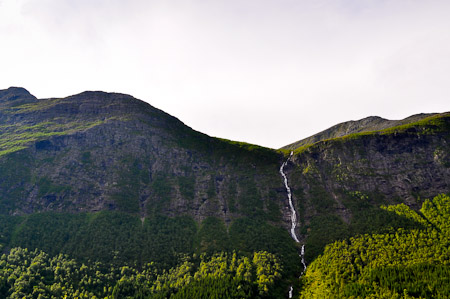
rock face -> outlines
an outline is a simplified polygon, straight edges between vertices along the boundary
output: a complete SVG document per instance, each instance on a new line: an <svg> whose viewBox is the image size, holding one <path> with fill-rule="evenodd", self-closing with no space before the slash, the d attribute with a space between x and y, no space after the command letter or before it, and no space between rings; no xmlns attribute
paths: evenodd
<svg viewBox="0 0 450 299"><path fill-rule="evenodd" d="M143 217L188 215L199 221L211 216L217 217L228 223L240 217L259 219L290 229L290 210L285 187L278 169L286 157L280 151L210 137L191 129L175 118L139 100L124 94L98 92L87 92L61 99L37 99L22 88L11 88L0 92L0 213L12 215L29 214L42 211L93 212L104 210L116 210ZM373 117L354 123L344 123L302 144L307 146L297 150L284 169L293 193L293 201L299 217L297 234L302 242L308 239L322 220L337 219L333 224L351 228L357 215L362 211L385 204L403 202L414 208L418 208L420 199L450 192L450 114L433 115L418 115L396 123ZM367 133L379 128L387 130L381 132ZM355 132L367 132L363 134L348 135Z"/></svg>
<svg viewBox="0 0 450 299"><path fill-rule="evenodd" d="M61 99L36 99L23 89L9 89L1 92L0 188L2 213L19 214L50 210L78 212L82 211L117 210L145 216L161 213L169 216L187 214L200 221L208 216L217 216L227 221L244 213L269 214L279 211L283 196L273 191L283 187L277 172L280 155L272 150L213 138L192 130L175 118L128 95L99 92L87 92ZM21 105L10 105L11 100Z"/></svg>
<svg viewBox="0 0 450 299"><path fill-rule="evenodd" d="M441 193L449 193L450 186L450 112L426 118L418 122L384 131L380 131L367 134L358 134L336 139L322 141L296 151L286 169L290 178L293 197L301 216L299 225L301 241L311 237L310 233L319 227L323 228L325 222L330 221L332 228L340 227L341 231L328 232L328 234L342 237L346 236L345 230L364 232L353 226L369 225L380 220L380 212L374 210L382 205L404 203L414 209L419 210L423 199L431 198Z"/></svg>
<svg viewBox="0 0 450 299"><path fill-rule="evenodd" d="M296 177L293 181L297 188L311 190L311 182L319 184L333 197L338 198L343 194L356 191L386 199L386 203L394 203L399 200L403 200L406 204L414 208L419 207L418 198L429 198L450 189L450 157L449 152L450 136L448 132L424 135L418 132L407 132L403 134L363 136L354 140L330 142L324 142L310 148L295 157L292 175ZM335 207L339 206L338 202L334 202Z"/></svg>

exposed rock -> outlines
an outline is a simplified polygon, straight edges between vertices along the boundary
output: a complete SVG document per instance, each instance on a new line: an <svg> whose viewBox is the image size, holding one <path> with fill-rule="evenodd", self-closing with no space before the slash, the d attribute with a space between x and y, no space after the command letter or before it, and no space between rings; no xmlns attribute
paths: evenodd
<svg viewBox="0 0 450 299"><path fill-rule="evenodd" d="M282 194L274 199L269 196L269 191L283 186L277 172L280 155L273 150L257 147L216 139L190 129L177 119L151 106L128 95L99 92L84 92L78 95L60 99L42 99L14 107L3 107L0 111L2 142L0 142L0 169L4 184L0 183L0 191L3 196L3 213L18 214L52 210L78 212L116 209L146 217L160 213L170 216L188 214L200 221L209 216L219 217L228 222L249 209L255 209L259 215L268 212L268 201L282 202ZM8 98L30 98L22 89L15 96L13 91L7 93ZM259 193L256 199L248 195L248 186L255 186ZM22 173L10 176L14 171L11 167L20 167ZM246 207L248 199L254 207Z"/></svg>

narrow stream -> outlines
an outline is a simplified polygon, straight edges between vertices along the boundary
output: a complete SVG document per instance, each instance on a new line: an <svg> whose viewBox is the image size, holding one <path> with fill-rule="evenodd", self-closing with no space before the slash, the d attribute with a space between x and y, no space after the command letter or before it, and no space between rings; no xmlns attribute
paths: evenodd
<svg viewBox="0 0 450 299"><path fill-rule="evenodd" d="M298 243L300 243L297 236L296 237L295 229L297 225L297 217L295 209L292 200L292 195L291 190L289 186L287 177L285 173L284 172L284 168L287 164L293 155L293 154L292 150L288 158L281 166L279 171L283 178L285 187L288 195L288 199L291 212L291 226L290 233L293 239ZM302 245L300 254L299 255L304 269L300 275L300 277L303 275L306 270L306 265L304 257L305 249L305 245ZM293 286L290 286L289 293L289 298L292 298L293 294Z"/></svg>

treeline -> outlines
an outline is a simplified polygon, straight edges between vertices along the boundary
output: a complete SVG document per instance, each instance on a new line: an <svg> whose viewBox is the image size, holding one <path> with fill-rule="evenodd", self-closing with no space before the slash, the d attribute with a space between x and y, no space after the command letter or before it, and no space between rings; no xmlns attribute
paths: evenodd
<svg viewBox="0 0 450 299"><path fill-rule="evenodd" d="M431 200L425 200L419 212L415 212L403 204L383 208L388 211L418 223L417 228L399 228L383 234L365 234L342 241L338 241L326 247L324 253L312 262L303 278L304 287L300 298L448 298L450 290L450 196L440 195Z"/></svg>
<svg viewBox="0 0 450 299"><path fill-rule="evenodd" d="M3 254L0 259L0 298L7 298L170 298L264 298L272 296L271 289L281 277L281 265L278 258L274 255L265 251L255 252L250 256L245 256L234 253L218 253L211 256L201 255L184 256L182 262L176 267L166 270L157 268L153 263L146 264L142 269L126 266L118 267L97 262L89 264L80 263L62 254L52 257L39 250L30 251L22 248L12 248L9 254Z"/></svg>
<svg viewBox="0 0 450 299"><path fill-rule="evenodd" d="M126 266L136 270L145 270L149 262L159 271L174 269L180 265L184 256L198 257L204 254L211 256L218 252L223 252L231 255L237 251L241 257L253 258L254 252L264 251L276 255L280 269L276 271L282 276L272 287L270 293L275 297L284 297L292 281L300 274L301 265L296 246L285 229L269 224L263 220L245 218L237 219L227 227L223 221L217 218L209 217L199 224L190 217L184 216L171 218L165 217L148 218L143 221L136 216L120 212L105 211L97 213L88 213L70 214L49 212L20 216L0 215L0 250L7 254L11 248L26 248L28 252L43 251L51 257L59 256L68 257L76 260L78 264L85 265L90 269L98 264L98 269L92 270L95 275L85 275L86 279L77 278L76 281L99 281L100 291L95 286L80 290L80 284L74 283L72 289L92 295L101 296L108 293L103 291L104 286L114 288L121 277L114 276L112 270ZM187 286L176 291L189 297L199 292L208 297L219 289L223 291L219 297L241 297L250 290L253 295L259 293L249 281L236 279L231 275L218 280L212 276L194 280ZM131 284L123 280L123 288L138 289L135 281ZM141 276L149 272L139 272ZM145 296L149 296L149 292L144 292ZM152 280L145 276L145 280ZM218 288L218 284L225 286Z"/></svg>
<svg viewBox="0 0 450 299"><path fill-rule="evenodd" d="M170 268L176 265L179 254L200 254L204 252L210 254L223 251L230 252L234 250L249 254L256 251L267 251L278 255L286 266L285 270L291 274L301 271L300 266L296 266L299 260L297 249L288 232L282 228L271 225L266 222L257 220L244 218L235 220L228 228L221 219L212 217L206 218L202 223L197 224L192 217L182 216L172 218L159 216L142 221L136 216L120 212L105 211L97 213L73 214L53 212L32 214L25 216L12 216L0 215L0 244L7 248L19 247L26 248L30 250L39 249L53 256L63 253L82 262L97 261L104 263L111 263L117 266L125 265L140 266L150 261L162 268Z"/></svg>
<svg viewBox="0 0 450 299"><path fill-rule="evenodd" d="M105 211L97 213L83 213L75 214L50 212L46 213L38 213L19 217L9 216L0 216L0 232L4 236L0 239L6 247L22 247L30 250L39 249L53 256L62 253L66 254L83 262L96 261L118 265L140 265L152 260L162 267L169 268L175 266L177 254L189 254L194 253L197 225L191 217L183 216L173 218L161 217L147 219L143 222L136 216L120 212Z"/></svg>

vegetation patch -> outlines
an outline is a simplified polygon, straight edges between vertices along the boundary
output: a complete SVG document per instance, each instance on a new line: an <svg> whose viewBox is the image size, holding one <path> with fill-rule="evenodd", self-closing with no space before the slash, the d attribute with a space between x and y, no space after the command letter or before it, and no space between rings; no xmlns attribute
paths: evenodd
<svg viewBox="0 0 450 299"><path fill-rule="evenodd" d="M46 140L54 136L58 136L74 134L76 132L83 131L99 125L106 121L86 121L84 122L70 122L66 123L46 122L31 126L24 126L20 124L15 125L2 132L0 140L0 156L3 156L24 149L37 142L42 140Z"/></svg>
<svg viewBox="0 0 450 299"><path fill-rule="evenodd" d="M208 217L202 222L199 233L199 252L205 252L209 254L220 251L225 250L229 250L230 248L229 244L230 244L228 236L227 230L223 221L215 217Z"/></svg>
<svg viewBox="0 0 450 299"><path fill-rule="evenodd" d="M195 192L195 177L191 176L179 176L178 179L178 183L181 195L186 199L191 201L194 200Z"/></svg>
<svg viewBox="0 0 450 299"><path fill-rule="evenodd" d="M54 184L50 179L46 177L43 177L38 180L36 184L37 184L39 190L38 193L37 197L43 197L44 195L51 194L60 194L66 191L72 190L70 186L63 186Z"/></svg>
<svg viewBox="0 0 450 299"><path fill-rule="evenodd" d="M310 264L304 278L306 287L302 293L302 298L321 298L328 297L351 298L361 297L382 298L445 298L449 295L450 267L450 253L449 249L450 227L450 196L440 195L431 200L425 200L419 213L415 212L404 205L391 206L384 208L417 223L416 228L399 228L386 233L378 234L366 234L339 241L327 246L323 254Z"/></svg>
<svg viewBox="0 0 450 299"><path fill-rule="evenodd" d="M255 252L249 257L236 254L219 253L209 257L203 255L199 258L192 256L186 256L174 267L167 270L160 269L153 263L149 262L139 269L135 267L107 265L100 263L81 263L65 255L60 254L53 257L42 251L36 250L32 251L17 247L0 257L0 297L5 298L159 298L240 298L272 297L273 286L281 279L281 266L276 256L267 252Z"/></svg>
<svg viewBox="0 0 450 299"><path fill-rule="evenodd" d="M332 142L334 143L339 142L346 142L351 140L355 140L370 136L379 135L392 135L401 134L424 135L430 135L438 133L450 131L450 113L443 113L445 114L434 115L423 119L419 121L386 129L364 132L350 134L336 138L326 139L299 147L294 150L294 154L297 155L303 153L319 144L326 144Z"/></svg>

